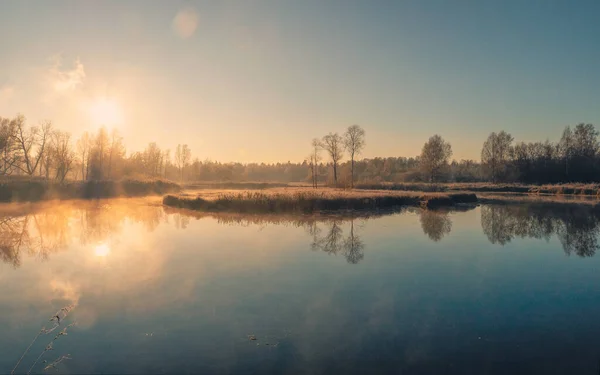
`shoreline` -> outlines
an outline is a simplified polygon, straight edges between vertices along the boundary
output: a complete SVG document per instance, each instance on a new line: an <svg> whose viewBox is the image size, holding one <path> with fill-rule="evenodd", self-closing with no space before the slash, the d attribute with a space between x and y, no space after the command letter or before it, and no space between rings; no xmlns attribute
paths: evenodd
<svg viewBox="0 0 600 375"><path fill-rule="evenodd" d="M180 185L169 181L161 180L137 180L133 179L119 180L70 181L62 183L53 182L42 179L33 178L27 179L0 180L0 203L13 203L34 202L54 200L72 200L129 197L139 197L155 195L161 195L182 191Z"/></svg>

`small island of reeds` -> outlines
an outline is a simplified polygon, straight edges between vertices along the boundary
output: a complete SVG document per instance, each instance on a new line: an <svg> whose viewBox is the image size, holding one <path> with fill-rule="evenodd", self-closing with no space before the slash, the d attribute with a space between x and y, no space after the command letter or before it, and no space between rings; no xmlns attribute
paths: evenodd
<svg viewBox="0 0 600 375"><path fill-rule="evenodd" d="M163 199L163 204L171 207L182 208L205 212L271 213L293 213L310 214L323 211L369 210L391 209L404 206L420 206L426 208L444 207L477 202L477 196L472 193L422 193L387 191L359 191L328 189L316 191L308 189L296 188L298 189L272 189L261 191L246 191L240 192L222 191L205 191L195 194L166 195Z"/></svg>

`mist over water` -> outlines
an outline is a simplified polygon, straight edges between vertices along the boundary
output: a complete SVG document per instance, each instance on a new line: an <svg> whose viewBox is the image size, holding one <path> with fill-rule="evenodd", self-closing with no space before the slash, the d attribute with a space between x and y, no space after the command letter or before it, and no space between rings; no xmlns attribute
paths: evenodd
<svg viewBox="0 0 600 375"><path fill-rule="evenodd" d="M42 326L51 327L50 317L65 306L73 306L59 328L76 322L31 371L40 374L45 366L67 355L72 359L60 361L52 371L58 373L333 373L397 372L464 374L597 373L600 300L598 241L600 219L581 209L518 205L486 205L451 211L404 210L391 214L360 213L350 216L209 215L164 208L154 199L127 199L0 206L0 303L3 334L0 338L0 373L9 373ZM57 331L39 337L15 373L26 372Z"/></svg>

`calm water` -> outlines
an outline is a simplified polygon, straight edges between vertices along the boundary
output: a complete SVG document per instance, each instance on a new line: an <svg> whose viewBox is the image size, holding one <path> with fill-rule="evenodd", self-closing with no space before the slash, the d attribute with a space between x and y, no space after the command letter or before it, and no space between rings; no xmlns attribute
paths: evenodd
<svg viewBox="0 0 600 375"><path fill-rule="evenodd" d="M75 305L56 331L38 337L16 371L26 373L47 344L69 323L78 322L53 343L53 350L44 353L31 373L43 373L45 367L65 354L71 356L46 372L56 373L113 373L300 374L360 373L449 374L597 374L600 355L600 256L594 256L599 247L600 219L568 210L531 209L526 207L486 206L460 212L425 212L417 210L370 218L329 217L320 219L278 217L204 216L169 210L142 200L108 201L51 205L5 206L0 209L0 310L0 373L9 373L43 326L52 327L51 316L64 306Z"/></svg>

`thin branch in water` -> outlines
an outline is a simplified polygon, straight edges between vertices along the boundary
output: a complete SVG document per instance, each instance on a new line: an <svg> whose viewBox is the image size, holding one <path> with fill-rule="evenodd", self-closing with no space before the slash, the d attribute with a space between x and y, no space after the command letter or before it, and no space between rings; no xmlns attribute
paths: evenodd
<svg viewBox="0 0 600 375"><path fill-rule="evenodd" d="M49 351L53 350L53 341L51 342L46 347L40 354L30 368L27 373L27 375L29 375L37 363L46 352Z"/></svg>
<svg viewBox="0 0 600 375"><path fill-rule="evenodd" d="M20 358L14 367L11 372L11 375L13 375L19 365L25 356L29 351L37 339L41 334L45 334L47 333L45 327L43 327L34 338L30 344Z"/></svg>
<svg viewBox="0 0 600 375"><path fill-rule="evenodd" d="M48 365L44 368L44 371L48 371L48 370L53 368L56 369L57 365L66 360L71 360L70 354L69 354L62 356L57 359Z"/></svg>
<svg viewBox="0 0 600 375"><path fill-rule="evenodd" d="M62 331L55 335L53 339L40 354L32 365L27 373L29 375L35 366L42 357L47 351L49 351L53 350L53 343L61 336L66 336L67 334L67 329L72 326L77 324L76 323L75 321L64 328ZM56 329L56 325L52 330ZM62 312L64 308L60 310Z"/></svg>

